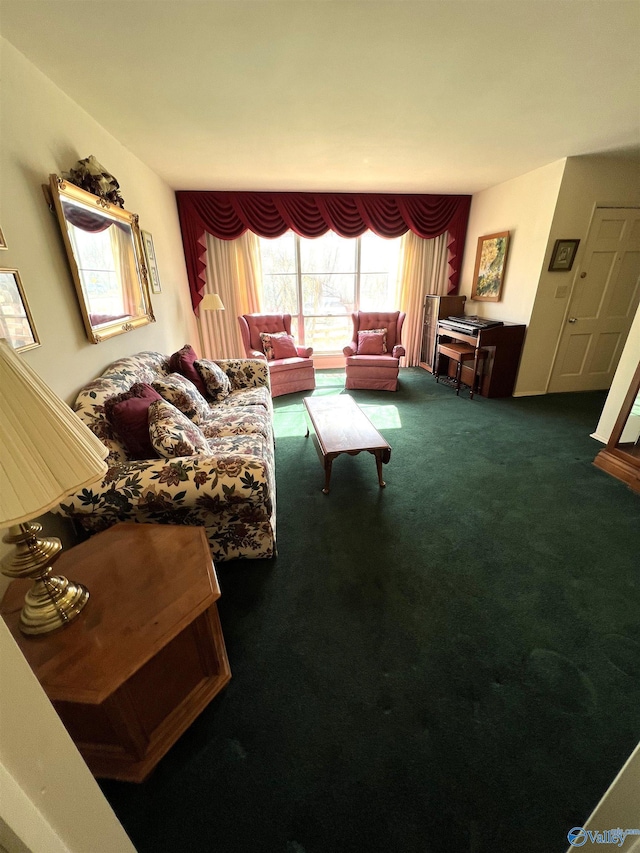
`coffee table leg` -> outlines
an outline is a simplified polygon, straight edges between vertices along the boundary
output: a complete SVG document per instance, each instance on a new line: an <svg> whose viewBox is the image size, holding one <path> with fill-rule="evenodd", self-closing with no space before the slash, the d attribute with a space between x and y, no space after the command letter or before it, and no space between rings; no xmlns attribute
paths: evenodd
<svg viewBox="0 0 640 853"><path fill-rule="evenodd" d="M332 467L333 457L325 457L324 461L325 479L325 485L322 490L324 494L329 494L329 487Z"/></svg>
<svg viewBox="0 0 640 853"><path fill-rule="evenodd" d="M385 487L386 485L382 478L382 461L383 451L378 449L375 453L376 464L379 483L381 488Z"/></svg>

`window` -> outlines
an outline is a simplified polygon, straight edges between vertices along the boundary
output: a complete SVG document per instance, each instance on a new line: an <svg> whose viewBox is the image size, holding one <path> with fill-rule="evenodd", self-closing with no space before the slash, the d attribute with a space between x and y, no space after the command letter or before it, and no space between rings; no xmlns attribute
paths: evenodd
<svg viewBox="0 0 640 853"><path fill-rule="evenodd" d="M92 315L117 316L126 315L121 285L115 267L113 245L113 226L101 232L88 232L68 222L67 228L78 262L83 289Z"/></svg>
<svg viewBox="0 0 640 853"><path fill-rule="evenodd" d="M300 238L291 231L274 240L259 238L263 272L263 310L268 313L290 313L292 317L292 332L301 345L312 346L316 354L339 354L352 337L351 313L356 310L395 310L397 271L401 238L384 239L368 231L359 238L345 239L330 231L316 239Z"/></svg>

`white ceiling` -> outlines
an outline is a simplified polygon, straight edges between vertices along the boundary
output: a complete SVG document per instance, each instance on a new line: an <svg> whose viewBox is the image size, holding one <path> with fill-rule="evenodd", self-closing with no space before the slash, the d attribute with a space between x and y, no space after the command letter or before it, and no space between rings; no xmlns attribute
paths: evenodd
<svg viewBox="0 0 640 853"><path fill-rule="evenodd" d="M567 156L640 147L640 4L634 0L431 0L420 2L223 0L1 0L1 34L118 139L176 189L220 189L421 192L475 192Z"/></svg>

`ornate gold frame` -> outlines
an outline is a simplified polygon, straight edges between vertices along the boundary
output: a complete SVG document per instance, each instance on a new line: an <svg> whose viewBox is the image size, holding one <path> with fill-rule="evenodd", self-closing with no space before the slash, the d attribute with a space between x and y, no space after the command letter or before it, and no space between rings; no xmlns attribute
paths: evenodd
<svg viewBox="0 0 640 853"><path fill-rule="evenodd" d="M12 277L15 285L20 302L25 314L24 318L27 322L33 341L20 346L16 346L14 341L7 335L9 343L17 352L23 352L37 347L41 345L34 321L19 273L18 269L14 268L0 268L0 274L6 274ZM4 336L0 333L0 337Z"/></svg>
<svg viewBox="0 0 640 853"><path fill-rule="evenodd" d="M106 201L72 184L55 174L51 174L49 184L44 186L46 196L57 215L88 339L94 344L155 321L151 301L148 274L138 220L138 216ZM138 314L99 324L92 324L90 309L84 290L77 261L69 235L62 203L64 199L84 205L94 212L102 213L106 219L125 224L130 225L133 241L132 250L138 275L141 300L147 310Z"/></svg>

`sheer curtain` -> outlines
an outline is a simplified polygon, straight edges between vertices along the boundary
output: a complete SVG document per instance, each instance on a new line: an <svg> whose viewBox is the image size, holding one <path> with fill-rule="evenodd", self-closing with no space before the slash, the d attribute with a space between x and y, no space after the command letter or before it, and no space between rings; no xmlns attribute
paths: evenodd
<svg viewBox="0 0 640 853"><path fill-rule="evenodd" d="M399 263L397 304L400 310L407 313L403 328L402 341L406 351L405 366L417 366L420 361L424 297L428 294L446 295L448 286L448 265L447 232L434 239L422 239L409 230L402 238Z"/></svg>
<svg viewBox="0 0 640 853"><path fill-rule="evenodd" d="M258 236L247 230L241 237L232 241L222 240L207 234L207 282L204 293L218 293L225 307L225 311L200 311L199 323L204 357L213 359L245 357L245 353L237 318L242 314L259 312L261 304L262 272Z"/></svg>
<svg viewBox="0 0 640 853"><path fill-rule="evenodd" d="M120 291L122 310L127 314L135 317L147 311L146 307L141 304L141 288L134 254L131 249L132 233L114 222L110 230L111 244Z"/></svg>

